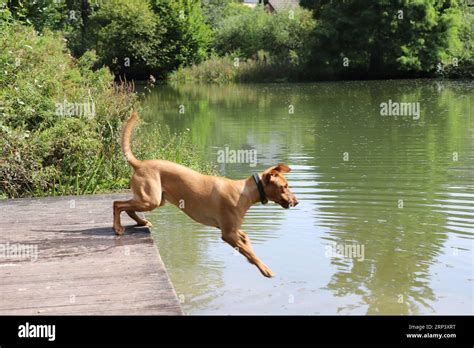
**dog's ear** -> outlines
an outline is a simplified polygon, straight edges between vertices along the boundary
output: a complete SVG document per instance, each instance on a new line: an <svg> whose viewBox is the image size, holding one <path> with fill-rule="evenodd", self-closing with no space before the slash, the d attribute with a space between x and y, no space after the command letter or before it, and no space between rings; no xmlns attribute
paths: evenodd
<svg viewBox="0 0 474 348"><path fill-rule="evenodd" d="M275 171L279 172L280 173L286 173L291 171L291 168L287 166L287 165L283 163L279 163L279 164L273 167Z"/></svg>
<svg viewBox="0 0 474 348"><path fill-rule="evenodd" d="M291 171L291 168L287 166L287 165L283 163L280 163L276 165L269 168L264 171L264 173L273 173L271 172L280 173L286 173Z"/></svg>
<svg viewBox="0 0 474 348"><path fill-rule="evenodd" d="M279 173L286 173L291 171L291 168L287 166L287 165L283 163L280 163L275 166L273 166L265 170L262 175L262 178L265 183L269 183L272 175L275 175Z"/></svg>

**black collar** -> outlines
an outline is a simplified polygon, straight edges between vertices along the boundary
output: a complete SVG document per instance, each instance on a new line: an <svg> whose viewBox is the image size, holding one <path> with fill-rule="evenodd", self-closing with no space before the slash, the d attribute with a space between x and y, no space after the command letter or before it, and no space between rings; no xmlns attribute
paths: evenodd
<svg viewBox="0 0 474 348"><path fill-rule="evenodd" d="M259 192L260 198L261 203L264 204L268 203L268 198L267 200L263 184L259 177L257 173L253 173L253 178L257 186Z"/></svg>

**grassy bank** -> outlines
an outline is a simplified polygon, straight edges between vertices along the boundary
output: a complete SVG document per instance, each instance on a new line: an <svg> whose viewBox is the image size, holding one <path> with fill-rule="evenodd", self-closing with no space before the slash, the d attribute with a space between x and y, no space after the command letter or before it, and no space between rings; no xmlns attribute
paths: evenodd
<svg viewBox="0 0 474 348"><path fill-rule="evenodd" d="M130 169L123 157L119 143L122 125L133 109L139 110L138 97L130 83L116 84L108 68L92 70L96 58L94 52L88 52L77 60L70 55L63 36L46 30L40 35L31 27L12 21L0 21L0 104L0 198L15 197L95 193L128 188ZM154 129L145 140L137 139L134 148L140 158L164 158L205 171L209 169L192 150L192 145L186 135L171 134L167 129Z"/></svg>
<svg viewBox="0 0 474 348"><path fill-rule="evenodd" d="M271 82L296 81L300 79L300 70L295 66L268 62L261 60L248 59L241 61L229 55L222 57L214 56L201 64L184 67L182 67L170 74L169 79L173 83L184 83L188 82L207 83L223 83L246 82Z"/></svg>

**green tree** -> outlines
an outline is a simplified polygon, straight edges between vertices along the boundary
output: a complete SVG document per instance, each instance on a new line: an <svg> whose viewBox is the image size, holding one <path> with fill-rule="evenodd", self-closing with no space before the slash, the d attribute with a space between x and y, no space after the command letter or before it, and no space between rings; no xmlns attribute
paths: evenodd
<svg viewBox="0 0 474 348"><path fill-rule="evenodd" d="M11 0L7 0L6 4L14 19L23 21L34 26L36 30L41 31L45 28L48 28L54 30L58 30L62 29L67 18L66 13L66 6L63 2L59 2L54 0L39 0L33 1Z"/></svg>
<svg viewBox="0 0 474 348"><path fill-rule="evenodd" d="M400 0L366 1L353 0L341 1L319 0L302 0L301 4L306 7L312 9L318 22L315 32L316 43L313 52L313 65L329 72L356 74L363 76L389 76L405 74L433 73L439 63L448 57L451 50L459 46L458 31L460 13L455 0L426 0L408 1Z"/></svg>
<svg viewBox="0 0 474 348"><path fill-rule="evenodd" d="M202 10L206 23L212 28L216 27L219 22L228 15L229 11L230 5L237 2L237 0L202 0Z"/></svg>
<svg viewBox="0 0 474 348"><path fill-rule="evenodd" d="M262 5L253 9L240 5L230 6L229 15L221 20L215 31L214 38L214 47L220 55L236 51L246 58L254 56L261 50L269 53L271 59L280 63L300 63L308 59L311 47L312 37L314 36L315 22L310 11L301 8L291 9L282 9L272 14L267 13Z"/></svg>
<svg viewBox="0 0 474 348"><path fill-rule="evenodd" d="M166 29L159 17L155 15L148 2L140 0L106 0L97 10L93 12L89 19L90 23L87 32L89 37L92 42L92 46L96 51L101 63L109 66L116 74L123 73L144 77L162 66L163 60L159 50Z"/></svg>
<svg viewBox="0 0 474 348"><path fill-rule="evenodd" d="M474 7L469 6L469 0L462 0L460 4L461 12L461 25L459 31L459 38L461 42L461 45L458 50L453 50L453 58L445 62L442 73L446 76L457 78L457 77L474 78Z"/></svg>
<svg viewBox="0 0 474 348"><path fill-rule="evenodd" d="M299 64L303 64L307 62L310 56L316 23L310 11L299 8L294 9L284 9L267 16L267 23L263 29L263 49L269 52L275 58L284 63Z"/></svg>
<svg viewBox="0 0 474 348"><path fill-rule="evenodd" d="M18 20L26 24L32 25L37 31L42 32L46 29L57 31L62 31L73 54L78 57L82 55L87 49L88 45L86 31L88 24L88 20L94 8L98 8L100 2L97 0L36 0L32 1L12 0L0 0L0 8L2 7L1 1L3 1L11 13L13 19Z"/></svg>
<svg viewBox="0 0 474 348"><path fill-rule="evenodd" d="M211 39L211 29L205 22L204 16L202 12L200 0L155 0L152 4L153 10L159 18L161 25L165 30L163 38L159 44L157 52L161 57L162 61L161 67L164 75L182 65L189 65L198 63L205 59L208 55L209 44Z"/></svg>
<svg viewBox="0 0 474 348"><path fill-rule="evenodd" d="M239 4L233 6L232 15L225 17L219 22L214 34L214 41L213 46L220 55L224 55L230 52L238 51L243 57L248 58L256 54L259 50L263 49L264 44L265 28L268 23L269 15L263 10L262 6L252 9Z"/></svg>

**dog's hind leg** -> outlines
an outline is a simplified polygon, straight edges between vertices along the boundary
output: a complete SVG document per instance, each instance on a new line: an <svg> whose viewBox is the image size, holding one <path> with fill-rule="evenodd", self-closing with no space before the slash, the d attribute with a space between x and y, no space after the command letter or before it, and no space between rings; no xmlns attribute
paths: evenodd
<svg viewBox="0 0 474 348"><path fill-rule="evenodd" d="M138 226L146 226L151 227L153 226L152 223L145 219L140 218L136 213L135 211L131 210L126 210L126 212L130 218L131 218L136 221Z"/></svg>
<svg viewBox="0 0 474 348"><path fill-rule="evenodd" d="M144 212L152 210L164 204L163 193L161 187L161 181L159 175L148 177L142 173L137 172L132 176L131 183L131 187L134 194L134 198L127 201L114 201L113 206L114 221L113 228L116 234L121 235L124 231L120 221L120 214L124 211L141 226L152 226L152 224L146 220L139 217L135 212Z"/></svg>
<svg viewBox="0 0 474 348"><path fill-rule="evenodd" d="M120 215L122 211L139 212L150 211L156 208L160 203L160 202L141 201L136 199L132 199L127 201L114 201L113 206L114 221L113 228L117 235L123 235L124 229L121 224L120 219Z"/></svg>

